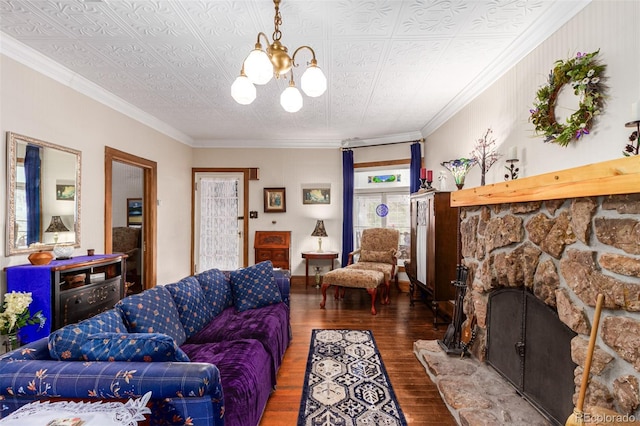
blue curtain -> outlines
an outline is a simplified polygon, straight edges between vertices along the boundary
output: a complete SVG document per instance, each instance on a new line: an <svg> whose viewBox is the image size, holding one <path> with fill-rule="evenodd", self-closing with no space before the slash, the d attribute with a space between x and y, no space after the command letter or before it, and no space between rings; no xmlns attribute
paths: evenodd
<svg viewBox="0 0 640 426"><path fill-rule="evenodd" d="M416 142L410 145L411 150L410 171L410 193L416 193L420 188L420 183L421 155L421 142Z"/></svg>
<svg viewBox="0 0 640 426"><path fill-rule="evenodd" d="M25 189L26 193L27 215L27 246L35 242L40 242L40 234L41 226L40 222L41 214L41 199L40 195L41 177L41 171L40 148L37 146L28 145L26 149L24 165L26 185Z"/></svg>
<svg viewBox="0 0 640 426"><path fill-rule="evenodd" d="M353 151L344 149L343 153L343 216L342 239L342 267L346 266L348 262L348 254L353 251L353 205L354 183L354 174Z"/></svg>

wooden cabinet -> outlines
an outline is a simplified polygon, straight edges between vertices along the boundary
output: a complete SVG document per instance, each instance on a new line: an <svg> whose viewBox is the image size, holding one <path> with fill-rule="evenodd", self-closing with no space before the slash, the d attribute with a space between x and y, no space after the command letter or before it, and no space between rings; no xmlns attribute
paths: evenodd
<svg viewBox="0 0 640 426"><path fill-rule="evenodd" d="M41 310L46 320L45 326L41 328L36 325L26 326L20 332L21 343L28 343L47 336L53 331L66 325L80 321L112 308L124 295L124 276L126 255L112 254L110 255L81 256L66 260L55 260L47 265L20 265L6 268L7 291L31 292L33 300L29 308L32 314Z"/></svg>
<svg viewBox="0 0 640 426"><path fill-rule="evenodd" d="M411 282L410 297L413 304L416 291L415 286L420 290L431 303L434 314L434 324L438 314L444 312L451 318L455 296L455 288L451 282L456 279L456 267L461 260L458 241L458 229L459 213L457 208L450 207L450 192L442 192L430 191L411 194L411 257L410 272L414 278Z"/></svg>
<svg viewBox="0 0 640 426"><path fill-rule="evenodd" d="M291 231L256 231L254 244L255 256L255 263L270 260L273 264L274 268L278 268L290 270L290 241Z"/></svg>

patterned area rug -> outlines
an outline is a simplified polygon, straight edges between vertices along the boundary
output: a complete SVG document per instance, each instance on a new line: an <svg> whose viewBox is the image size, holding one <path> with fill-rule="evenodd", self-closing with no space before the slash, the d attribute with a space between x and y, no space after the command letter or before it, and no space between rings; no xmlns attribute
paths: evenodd
<svg viewBox="0 0 640 426"><path fill-rule="evenodd" d="M298 426L311 426L392 425L407 425L406 420L399 406L372 334L369 330L316 330L312 331L311 343L305 376L305 381L298 419Z"/></svg>

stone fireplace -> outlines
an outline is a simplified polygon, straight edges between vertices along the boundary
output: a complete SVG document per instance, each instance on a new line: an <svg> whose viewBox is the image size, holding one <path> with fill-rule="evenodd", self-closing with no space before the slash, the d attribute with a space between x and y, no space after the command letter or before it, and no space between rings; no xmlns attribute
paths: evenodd
<svg viewBox="0 0 640 426"><path fill-rule="evenodd" d="M510 329L513 324L491 325L491 301L498 292L514 290L536 299L554 314L552 322L532 321L526 325L540 338L546 340L550 324L557 323L570 331L565 341L544 343L560 347L559 353L568 352L570 359L560 368L569 370L569 374L546 373L545 368L550 361L528 364L542 371L529 373L542 378L541 388L567 387L569 395L555 397L569 399L562 411L549 419L554 423L564 424L567 407L573 407L577 401L597 294L602 293L605 298L584 409L587 413L595 406L615 411L629 419L640 419L640 257L640 157L635 156L517 180L452 192L451 205L460 208L460 228L463 262L470 270L464 307L468 320L475 317L477 336L469 352L482 364L495 364L496 350L515 352L513 342L493 344L501 335L494 335L495 329ZM493 402L483 399L464 414L464 407L454 407L465 424L474 424L469 418L481 419L478 424L507 415L498 395ZM430 375L441 368L442 359L428 345L423 352ZM447 380L441 379L439 389L450 409L461 399L448 396ZM516 387L513 379L507 379Z"/></svg>
<svg viewBox="0 0 640 426"><path fill-rule="evenodd" d="M472 355L481 361L490 361L498 347L487 347L490 301L494 292L510 289L523 289L557 313L557 319L575 334L566 350L575 368L565 379L540 367L542 376L550 374L551 380L573 380L568 389L573 390L572 407L577 399L597 293L604 293L605 301L596 349L591 369L591 379L585 402L585 411L591 406L602 407L639 418L640 326L640 158L631 157L563 171L452 193L452 205L460 207L463 262L470 270L464 310L468 318L475 316L478 328L477 338L471 348ZM546 330L537 329L535 321L529 327L544 337ZM513 346L503 349L514 351Z"/></svg>

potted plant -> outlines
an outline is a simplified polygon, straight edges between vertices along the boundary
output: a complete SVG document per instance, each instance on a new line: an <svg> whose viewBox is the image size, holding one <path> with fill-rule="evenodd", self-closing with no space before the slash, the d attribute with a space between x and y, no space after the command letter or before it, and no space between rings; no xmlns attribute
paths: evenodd
<svg viewBox="0 0 640 426"><path fill-rule="evenodd" d="M19 330L26 325L36 324L40 324L40 328L44 326L46 319L42 314L42 310L32 315L29 310L29 306L32 301L32 293L28 292L17 292L13 291L4 295L4 302L0 309L0 353L5 353L18 348L20 344L18 333Z"/></svg>

